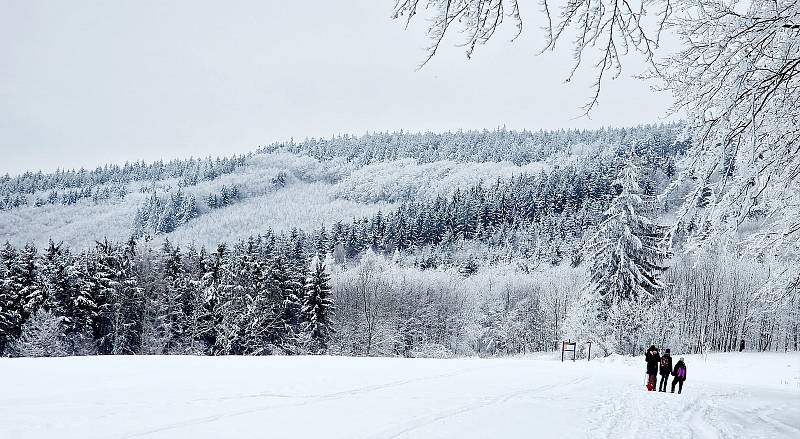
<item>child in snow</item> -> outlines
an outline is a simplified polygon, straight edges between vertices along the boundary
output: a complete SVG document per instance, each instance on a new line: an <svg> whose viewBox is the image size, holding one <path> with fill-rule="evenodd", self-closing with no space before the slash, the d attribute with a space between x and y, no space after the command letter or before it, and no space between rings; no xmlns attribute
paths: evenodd
<svg viewBox="0 0 800 439"><path fill-rule="evenodd" d="M665 353L660 359L659 374L660 372L661 378L659 384L659 392L667 392L667 387L668 379L673 369L672 359L670 355L670 349L665 349Z"/></svg>
<svg viewBox="0 0 800 439"><path fill-rule="evenodd" d="M686 375L687 367L682 356L676 364L672 373L674 377L672 382L671 391L674 394L676 383L678 384L678 393L680 394L682 390L683 383L686 379Z"/></svg>
<svg viewBox="0 0 800 439"><path fill-rule="evenodd" d="M657 348L652 344L646 353L646 357L647 367L646 371L648 376L648 382L647 387L648 391L654 391L656 386L656 376L658 372L660 360L660 356Z"/></svg>

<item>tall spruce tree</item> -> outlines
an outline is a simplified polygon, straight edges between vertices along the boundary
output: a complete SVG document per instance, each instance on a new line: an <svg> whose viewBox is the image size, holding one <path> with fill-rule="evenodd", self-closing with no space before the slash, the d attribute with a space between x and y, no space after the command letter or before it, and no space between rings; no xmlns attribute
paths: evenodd
<svg viewBox="0 0 800 439"><path fill-rule="evenodd" d="M187 326L186 304L188 300L188 293L187 282L182 261L182 254L178 246L173 246L167 239L162 247L161 260L161 289L158 299L156 333L162 338L163 348L163 353L183 353L186 344L185 333Z"/></svg>
<svg viewBox="0 0 800 439"><path fill-rule="evenodd" d="M291 274L283 256L279 255L271 262L269 275L270 279L269 289L270 293L269 297L278 321L276 327L277 331L272 334L272 342L277 344L293 335L292 326L296 320L296 314L293 313L294 309L293 304L297 301L294 290L294 286L290 278Z"/></svg>
<svg viewBox="0 0 800 439"><path fill-rule="evenodd" d="M243 353L250 355L259 355L271 353L270 345L271 337L274 332L275 314L275 308L274 303L271 299L270 282L267 264L260 251L261 238L256 239L250 237L245 247L241 249L241 254L239 260L239 277L242 289L238 294L242 300L242 304L244 308L243 318L238 324L242 331L240 336Z"/></svg>
<svg viewBox="0 0 800 439"><path fill-rule="evenodd" d="M132 294L129 276L129 265L125 259L124 250L109 241L105 240L97 243L94 255L94 264L92 273L94 300L98 308L98 314L94 324L94 335L97 341L99 352L105 354L113 354L132 353L132 349L128 344L126 337L129 327L125 314L126 303Z"/></svg>
<svg viewBox="0 0 800 439"><path fill-rule="evenodd" d="M20 334L23 322L22 299L19 293L19 283L18 276L14 267L17 265L18 255L17 250L7 241L0 254L0 355L2 355L8 344L16 339Z"/></svg>
<svg viewBox="0 0 800 439"><path fill-rule="evenodd" d="M136 260L137 256L135 240L131 239L124 248L120 257L117 275L119 283L114 310L114 321L115 333L113 349L113 354L134 354L140 351L141 345L141 335L143 330L144 310L145 304L144 289L139 285Z"/></svg>
<svg viewBox="0 0 800 439"><path fill-rule="evenodd" d="M11 268L17 275L19 289L18 293L22 301L23 320L27 320L32 315L45 303L47 299L45 289L42 282L37 248L32 244L29 243L24 246L19 253L19 257L16 265Z"/></svg>
<svg viewBox="0 0 800 439"><path fill-rule="evenodd" d="M198 317L198 326L197 335L208 353L213 355L221 352L218 343L222 318L220 307L221 301L220 293L221 279L224 269L224 258L226 254L226 248L222 243L214 253L202 256L203 264L203 271L200 285L202 297L202 307L197 309ZM201 256L206 252L203 248Z"/></svg>
<svg viewBox="0 0 800 439"><path fill-rule="evenodd" d="M46 291L45 296L49 299L43 305L49 312L55 309L59 316L65 315L61 306L66 298L72 293L65 281L69 278L66 274L66 268L65 259L61 249L61 244L55 244L51 239L43 256L41 263L41 276L43 281L43 285Z"/></svg>
<svg viewBox="0 0 800 439"><path fill-rule="evenodd" d="M222 354L237 355L246 355L246 330L249 323L248 306L252 291L252 280L248 269L247 256L243 254L243 243L239 243L228 252L224 258L226 269L221 271L221 281L217 290L220 300L218 311L220 315L217 338L218 352Z"/></svg>
<svg viewBox="0 0 800 439"><path fill-rule="evenodd" d="M93 353L97 350L94 342L93 331L99 316L99 306L96 300L95 282L92 276L94 270L93 253L83 252L76 261L75 270L76 294L65 303L66 314L65 325L65 331L68 335L73 353L78 354L86 354Z"/></svg>
<svg viewBox="0 0 800 439"><path fill-rule="evenodd" d="M206 353L206 346L202 339L205 336L206 328L205 322L207 318L204 307L205 303L205 296L203 290L203 284L202 280L205 272L205 260L207 256L204 248L198 253L194 245L190 245L183 260L184 268L184 272L187 278L186 282L187 290L187 307L186 312L187 318L186 335L187 343L186 352L194 355Z"/></svg>
<svg viewBox="0 0 800 439"><path fill-rule="evenodd" d="M664 262L670 256L664 240L666 227L657 224L648 217L648 212L652 210L653 200L646 197L639 185L639 170L636 156L632 151L614 183L619 187L619 193L611 202L605 213L605 218L600 224L588 247L591 263L591 284L599 294L606 309L618 301L639 298L646 300L663 286L658 278L660 273L666 269Z"/></svg>
<svg viewBox="0 0 800 439"><path fill-rule="evenodd" d="M75 301L81 296L81 280L76 259L72 257L67 247L61 243L57 244L50 241L41 263L42 278L46 291L47 300L40 309L51 313L60 318L60 323L57 327L63 331L62 338L68 347L68 353L79 353L80 349L74 349L74 335L76 331L75 311L76 307Z"/></svg>
<svg viewBox="0 0 800 439"><path fill-rule="evenodd" d="M306 291L302 311L304 333L308 341L310 351L316 353L325 353L327 349L329 340L333 332L332 323L333 303L330 293L331 289L329 284L330 278L322 261L315 257L314 266L307 280L305 289Z"/></svg>

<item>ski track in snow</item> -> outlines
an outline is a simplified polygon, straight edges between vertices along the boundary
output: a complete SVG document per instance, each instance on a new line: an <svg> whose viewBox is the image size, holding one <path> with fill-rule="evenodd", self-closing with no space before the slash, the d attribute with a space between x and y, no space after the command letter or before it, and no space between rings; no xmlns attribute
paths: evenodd
<svg viewBox="0 0 800 439"><path fill-rule="evenodd" d="M800 387L792 384L800 369L800 354L713 354L705 358L686 356L691 372L682 394L644 391L642 358L619 357L589 362L562 363L550 357L446 360L318 357L203 358L199 357L107 357L55 359L0 359L0 377L13 376L0 395L0 438L49 439L220 438L280 437L350 439L447 438L579 438L596 439L683 438L712 439L755 438L800 438Z"/></svg>
<svg viewBox="0 0 800 439"><path fill-rule="evenodd" d="M384 431L364 437L370 439L392 439L397 438L424 427L444 420L496 404L501 404L519 396L529 394L534 394L541 398L546 396L539 394L558 387L563 387L577 384L586 381L588 377L583 377L574 380L568 383L560 383L533 387L507 393L494 397L479 399L478 401L448 410L437 412L431 415L419 417L408 422L397 430L391 433Z"/></svg>
<svg viewBox="0 0 800 439"><path fill-rule="evenodd" d="M289 395L265 393L261 393L214 398L218 400L232 399L237 400L252 398L288 398L303 399L303 401L287 404L274 404L205 417L190 419L175 423L163 425L158 427L131 434L124 435L119 439L128 439L145 436L156 433L191 425L212 422L220 419L251 414L277 408L296 407L308 405L369 392L389 389L411 383L451 377L474 370L468 369L463 371L424 377L416 379L399 380L382 384L360 387L349 390L319 395Z"/></svg>

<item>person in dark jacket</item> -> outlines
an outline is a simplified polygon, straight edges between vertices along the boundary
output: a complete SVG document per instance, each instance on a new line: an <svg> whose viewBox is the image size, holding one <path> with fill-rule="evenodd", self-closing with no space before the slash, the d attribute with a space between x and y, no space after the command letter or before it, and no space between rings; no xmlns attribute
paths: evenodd
<svg viewBox="0 0 800 439"><path fill-rule="evenodd" d="M648 382L647 387L648 391L654 391L656 386L656 376L658 372L659 367L660 357L658 349L653 345L647 350L645 359L647 364L646 370L648 377Z"/></svg>
<svg viewBox="0 0 800 439"><path fill-rule="evenodd" d="M678 362L675 365L672 374L674 378L673 379L671 388L671 392L674 393L676 384L678 384L678 393L680 394L682 390L683 383L686 379L686 373L687 369L684 360L684 358L680 358Z"/></svg>
<svg viewBox="0 0 800 439"><path fill-rule="evenodd" d="M659 373L661 377L659 384L659 392L666 392L669 376L673 370L672 359L670 353L670 349L665 349L665 353L660 359Z"/></svg>

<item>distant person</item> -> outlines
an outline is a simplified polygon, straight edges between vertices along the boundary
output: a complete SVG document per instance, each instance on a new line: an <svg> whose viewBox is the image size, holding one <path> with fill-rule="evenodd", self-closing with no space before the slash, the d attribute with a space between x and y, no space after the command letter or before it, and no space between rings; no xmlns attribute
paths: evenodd
<svg viewBox="0 0 800 439"><path fill-rule="evenodd" d="M686 379L686 374L687 370L685 362L683 357L681 357L674 367L672 374L674 377L672 383L671 389L671 393L674 393L676 384L678 384L678 394L682 392L683 383Z"/></svg>
<svg viewBox="0 0 800 439"><path fill-rule="evenodd" d="M666 392L669 377L673 370L672 358L670 354L670 349L665 349L665 353L660 359L659 374L660 372L661 378L659 384L659 392Z"/></svg>
<svg viewBox="0 0 800 439"><path fill-rule="evenodd" d="M741 339L739 346L739 352L742 352L745 348L745 340L743 339Z"/></svg>
<svg viewBox="0 0 800 439"><path fill-rule="evenodd" d="M648 377L647 388L648 391L654 391L656 387L656 376L658 372L659 367L660 357L658 349L652 344L646 353L646 357L647 369L646 369Z"/></svg>

